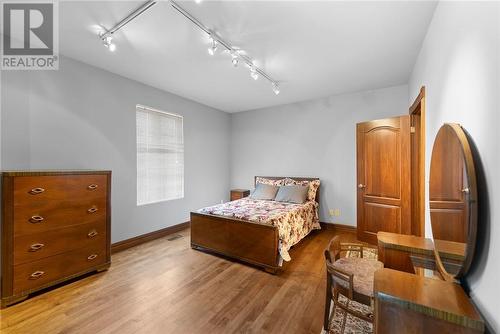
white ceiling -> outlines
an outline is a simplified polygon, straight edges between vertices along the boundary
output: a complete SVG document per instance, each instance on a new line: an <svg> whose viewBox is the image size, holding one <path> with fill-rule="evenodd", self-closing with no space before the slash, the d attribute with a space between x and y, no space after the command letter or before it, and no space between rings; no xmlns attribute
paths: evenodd
<svg viewBox="0 0 500 334"><path fill-rule="evenodd" d="M197 4L193 1L181 1L182 6L232 44L244 50L272 77L281 82L281 93L277 96L272 92L270 83L260 77L258 81L253 81L244 65L234 69L227 54L208 55L209 40L205 34L165 2L159 3L115 34L116 52L110 53L97 38L97 24L109 28L144 2L137 1L77 1L60 3L60 52L65 55L138 81L179 95L227 112L235 112L300 101L337 94L378 88L407 83L410 74L433 13L436 3L415 1L405 2L262 1L207 1Z"/></svg>

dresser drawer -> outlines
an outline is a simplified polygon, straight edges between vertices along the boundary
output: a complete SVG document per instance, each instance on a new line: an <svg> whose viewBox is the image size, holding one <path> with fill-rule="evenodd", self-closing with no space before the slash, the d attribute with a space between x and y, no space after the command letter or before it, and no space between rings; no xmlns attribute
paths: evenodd
<svg viewBox="0 0 500 334"><path fill-rule="evenodd" d="M63 175L61 176L27 176L15 177L13 186L14 198L14 207L35 208L42 207L49 202L54 201L81 200L89 199L98 200L105 200L107 192L107 179L106 175Z"/></svg>
<svg viewBox="0 0 500 334"><path fill-rule="evenodd" d="M106 222L104 219L100 222L77 225L60 229L49 231L42 233L31 234L15 237L13 249L14 255L14 265L30 262L76 249L83 248L96 243L101 243L106 241Z"/></svg>
<svg viewBox="0 0 500 334"><path fill-rule="evenodd" d="M101 199L86 199L78 201L57 201L47 202L38 208L24 207L15 208L13 216L14 220L14 236L46 232L47 231L85 223L99 222L106 219L107 209L107 203L105 198Z"/></svg>
<svg viewBox="0 0 500 334"><path fill-rule="evenodd" d="M39 288L45 285L51 284L56 281L92 268L99 265L106 263L106 248L104 240L97 240L88 247L76 250L31 262L14 266L13 275L13 290L14 294L25 292Z"/></svg>

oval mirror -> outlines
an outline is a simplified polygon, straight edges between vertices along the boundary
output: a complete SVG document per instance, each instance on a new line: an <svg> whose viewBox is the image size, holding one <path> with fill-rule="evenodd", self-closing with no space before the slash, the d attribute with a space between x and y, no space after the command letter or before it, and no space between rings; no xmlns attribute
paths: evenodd
<svg viewBox="0 0 500 334"><path fill-rule="evenodd" d="M470 144L467 135L461 126L457 124L445 124L440 129L435 139L432 153L430 174L429 193L431 223L435 249L437 267L445 279L458 279L464 276L469 268L474 254L477 226L477 189L476 176L473 157Z"/></svg>

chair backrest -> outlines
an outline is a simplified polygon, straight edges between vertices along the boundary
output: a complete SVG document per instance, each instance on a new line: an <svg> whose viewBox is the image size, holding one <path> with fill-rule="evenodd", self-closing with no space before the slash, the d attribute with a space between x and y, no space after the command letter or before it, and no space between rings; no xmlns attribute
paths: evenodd
<svg viewBox="0 0 500 334"><path fill-rule="evenodd" d="M333 263L340 258L341 247L340 238L339 236L334 236L331 240L328 246L328 247L325 251L325 257L326 261L332 264Z"/></svg>
<svg viewBox="0 0 500 334"><path fill-rule="evenodd" d="M353 299L353 275L342 271L338 269L334 268L333 263L339 259L341 251L343 251L339 236L333 237L324 253L325 257L327 273L327 298L331 298L333 294L332 293L332 288L339 290L343 294L350 299Z"/></svg>

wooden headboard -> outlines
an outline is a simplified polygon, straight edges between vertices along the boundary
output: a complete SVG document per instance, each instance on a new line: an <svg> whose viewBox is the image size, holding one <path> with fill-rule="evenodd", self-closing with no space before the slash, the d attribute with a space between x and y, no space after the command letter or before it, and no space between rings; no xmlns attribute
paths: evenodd
<svg viewBox="0 0 500 334"><path fill-rule="evenodd" d="M273 180L278 180L288 178L299 181L309 181L320 180L320 179L316 177L312 178L306 177L293 177L287 176L283 177L277 176L255 176L254 179L254 186L256 186L257 182L256 182L258 177ZM320 193L321 183L316 193L315 201L319 204L320 203L319 198L320 200Z"/></svg>

